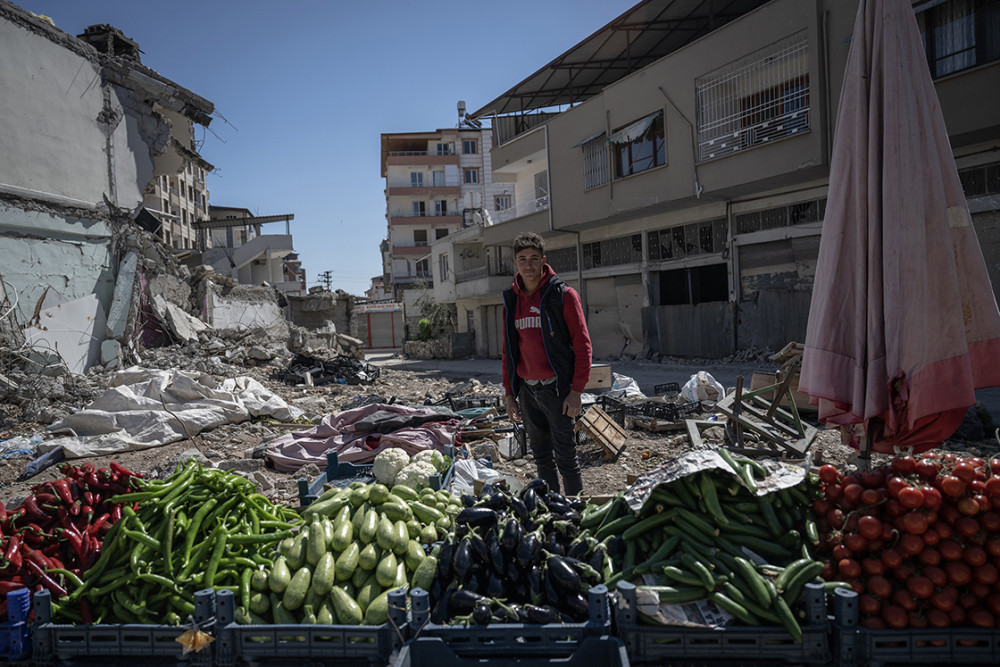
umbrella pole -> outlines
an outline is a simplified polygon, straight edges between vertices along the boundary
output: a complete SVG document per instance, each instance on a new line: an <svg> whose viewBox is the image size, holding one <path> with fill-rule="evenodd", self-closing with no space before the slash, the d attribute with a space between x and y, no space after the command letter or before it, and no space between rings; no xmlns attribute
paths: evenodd
<svg viewBox="0 0 1000 667"><path fill-rule="evenodd" d="M881 430L880 424L874 419L868 419L864 425L864 433L860 438L858 460L858 468L861 470L871 470L872 466L871 461L872 446L873 442L878 436Z"/></svg>

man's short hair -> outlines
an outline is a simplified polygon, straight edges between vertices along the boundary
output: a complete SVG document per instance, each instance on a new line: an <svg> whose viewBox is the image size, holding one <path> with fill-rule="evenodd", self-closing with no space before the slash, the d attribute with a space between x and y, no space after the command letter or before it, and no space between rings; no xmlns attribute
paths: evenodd
<svg viewBox="0 0 1000 667"><path fill-rule="evenodd" d="M515 256L523 250L528 249L536 249L544 256L544 242L541 236L533 232L523 232L514 238L513 251Z"/></svg>

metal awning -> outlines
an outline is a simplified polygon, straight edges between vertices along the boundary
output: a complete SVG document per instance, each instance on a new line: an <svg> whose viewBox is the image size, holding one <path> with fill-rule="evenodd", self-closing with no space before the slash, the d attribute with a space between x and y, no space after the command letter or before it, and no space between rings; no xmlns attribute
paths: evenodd
<svg viewBox="0 0 1000 667"><path fill-rule="evenodd" d="M492 115L502 116L578 103L597 95L607 86L673 52L731 21L767 3L770 0L643 0L627 11L495 99L468 115L474 118Z"/></svg>
<svg viewBox="0 0 1000 667"><path fill-rule="evenodd" d="M574 144L571 148L575 148L587 143L604 135L606 131L602 130L581 140Z"/></svg>

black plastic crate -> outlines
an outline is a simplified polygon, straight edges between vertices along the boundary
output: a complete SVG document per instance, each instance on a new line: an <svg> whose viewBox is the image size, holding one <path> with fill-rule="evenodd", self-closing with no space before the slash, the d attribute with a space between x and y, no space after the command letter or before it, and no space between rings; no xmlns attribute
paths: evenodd
<svg viewBox="0 0 1000 667"><path fill-rule="evenodd" d="M654 395L659 396L664 396L668 398L679 396L680 392L680 384L676 382L668 382L654 385L653 390Z"/></svg>
<svg viewBox="0 0 1000 667"><path fill-rule="evenodd" d="M5 659L11 661L23 660L31 654L31 644L27 620L30 609L31 599L30 591L26 588L16 590L10 591L6 596L8 621L0 625L0 659Z"/></svg>
<svg viewBox="0 0 1000 667"><path fill-rule="evenodd" d="M70 661L97 661L101 663L130 662L186 663L195 666L207 666L213 663L212 644L200 651L184 653L183 647L176 639L193 627L189 625L106 624L85 625L57 624L52 622L51 594L44 590L34 594L35 621L32 625L33 661L35 665L61 664ZM215 621L215 593L213 589L204 589L195 594L194 624L203 632L213 634Z"/></svg>
<svg viewBox="0 0 1000 667"><path fill-rule="evenodd" d="M472 394L461 396L448 396L449 403L452 410L455 411L478 408L497 408L498 410L505 409L505 400L503 396L498 394Z"/></svg>
<svg viewBox="0 0 1000 667"><path fill-rule="evenodd" d="M806 622L802 624L803 642L796 642L784 627L736 625L716 628L705 628L640 624L636 609L636 587L628 582L619 582L613 600L615 635L624 641L632 664L756 664L780 663L810 665L824 665L832 660L831 640L832 628L826 612L825 590L822 584L807 583L805 597Z"/></svg>
<svg viewBox="0 0 1000 667"><path fill-rule="evenodd" d="M387 665L391 655L402 647L407 631L406 592L401 588L389 593L389 622L378 626L311 625L240 625L235 622L235 602L233 592L225 589L217 592L217 626L215 648L216 666L228 667L247 661L265 662L279 660L285 665L308 659L321 659L341 664L345 662L369 662Z"/></svg>
<svg viewBox="0 0 1000 667"><path fill-rule="evenodd" d="M406 642L393 667L422 667L430 665L437 667L477 667L487 665L491 667L514 665L521 667L628 667L629 661L624 644L617 637L587 637L577 644L574 651L567 657L554 658L546 656L527 655L511 656L461 656L442 637L422 637Z"/></svg>
<svg viewBox="0 0 1000 667"><path fill-rule="evenodd" d="M410 629L412 639L434 638L446 645L458 656L464 658L477 657L490 659L490 666L498 656L516 656L520 658L539 656L566 656L574 653L582 641L590 637L602 637L610 635L611 623L607 588L601 584L588 590L589 620L582 623L528 624L500 623L488 625L443 625L430 622L430 602L428 592L419 588L410 591L411 624Z"/></svg>
<svg viewBox="0 0 1000 667"><path fill-rule="evenodd" d="M885 665L939 664L944 665L1000 665L1000 633L995 629L971 628L917 628L896 630L890 629L872 630L858 626L857 593L846 589L839 589L834 592L834 631L838 665L842 667L878 667Z"/></svg>
<svg viewBox="0 0 1000 667"><path fill-rule="evenodd" d="M336 451L327 452L327 465L324 472L311 481L304 478L298 478L298 495L300 506L305 507L312 503L323 493L324 487L328 485L337 488L344 488L355 482L370 484L376 481L372 470L374 464L356 464L348 462L340 462ZM431 475L430 480L430 487L435 490L446 488L450 481L453 468L449 468L444 474ZM454 459L454 447L450 445L444 445L444 454Z"/></svg>

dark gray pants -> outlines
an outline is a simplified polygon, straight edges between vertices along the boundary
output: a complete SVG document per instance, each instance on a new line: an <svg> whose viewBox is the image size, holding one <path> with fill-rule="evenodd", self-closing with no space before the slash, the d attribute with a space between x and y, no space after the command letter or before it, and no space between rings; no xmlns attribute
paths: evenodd
<svg viewBox="0 0 1000 667"><path fill-rule="evenodd" d="M563 398L556 393L556 382L545 385L541 384L531 385L524 383L518 395L521 415L531 451L536 462L539 478L547 482L551 490L560 491L559 474L561 474L567 496L579 494L583 486L576 449L574 429L575 419L562 414Z"/></svg>

